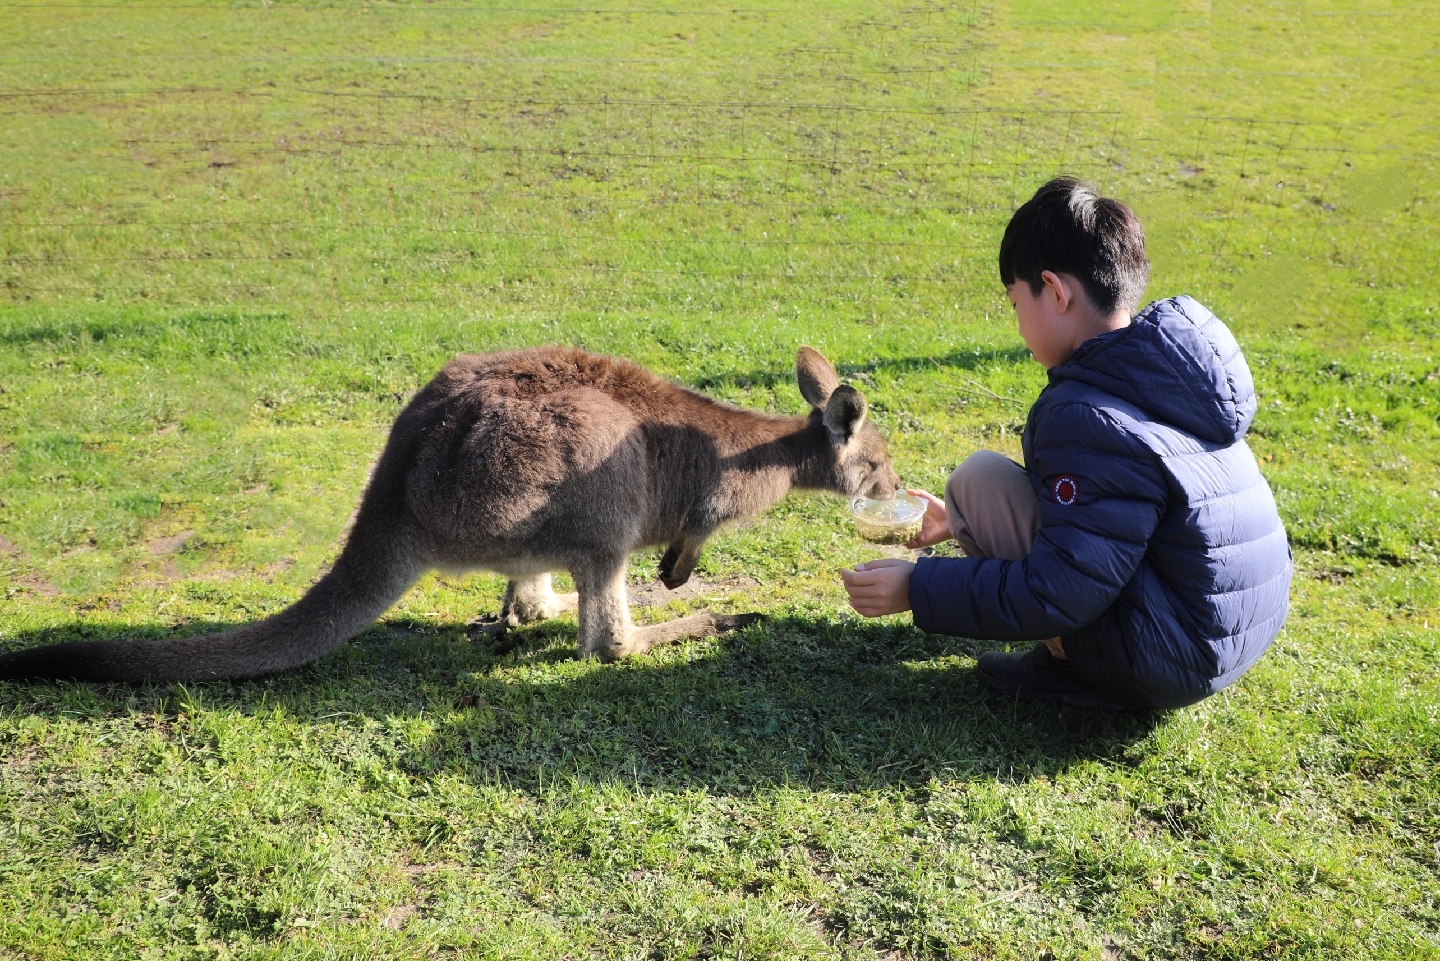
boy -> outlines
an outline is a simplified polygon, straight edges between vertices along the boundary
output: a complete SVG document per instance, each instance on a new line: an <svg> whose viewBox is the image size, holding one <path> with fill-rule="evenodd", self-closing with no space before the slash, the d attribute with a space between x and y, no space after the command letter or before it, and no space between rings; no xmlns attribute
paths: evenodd
<svg viewBox="0 0 1440 961"><path fill-rule="evenodd" d="M1114 711L1176 708L1196 702L1238 679L1268 647L1285 620L1292 566L1286 537L1272 494L1243 438L1257 408L1251 377L1236 341L1221 322L1188 296L1155 302L1131 317L1149 277L1142 228L1130 209L1071 177L1050 181L1014 214L1000 246L999 268L1025 342L1050 379L1031 410L1022 441L1024 468L992 451L975 452L951 474L943 500L916 490L930 505L912 549L955 537L968 557L873 561L841 573L854 610L871 617L913 609L915 625L929 632L1003 641L1041 641L1027 653L986 652L978 660L982 679L1010 697Z"/></svg>

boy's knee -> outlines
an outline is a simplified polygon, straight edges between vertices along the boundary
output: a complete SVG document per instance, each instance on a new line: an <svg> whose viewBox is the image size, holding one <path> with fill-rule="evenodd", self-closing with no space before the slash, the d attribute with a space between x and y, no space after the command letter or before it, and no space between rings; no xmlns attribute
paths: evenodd
<svg viewBox="0 0 1440 961"><path fill-rule="evenodd" d="M975 451L953 470L947 483L947 490L954 489L958 492L969 490L991 488L998 483L1004 483L1018 468L1014 461L993 450L982 449Z"/></svg>
<svg viewBox="0 0 1440 961"><path fill-rule="evenodd" d="M1025 478L1024 469L1000 453L990 450L976 450L952 471L946 485L947 501L963 511L967 508L991 503Z"/></svg>
<svg viewBox="0 0 1440 961"><path fill-rule="evenodd" d="M1039 521L1039 505L1032 489L1025 469L999 452L979 449L966 458L951 474L946 487L946 501L952 534L968 555L1017 559L1029 552Z"/></svg>

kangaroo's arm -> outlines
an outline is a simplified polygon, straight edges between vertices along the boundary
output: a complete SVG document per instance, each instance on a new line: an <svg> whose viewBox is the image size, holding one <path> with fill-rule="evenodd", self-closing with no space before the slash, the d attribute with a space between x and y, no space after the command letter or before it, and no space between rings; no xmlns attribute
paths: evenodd
<svg viewBox="0 0 1440 961"><path fill-rule="evenodd" d="M709 536L723 524L752 517L781 500L796 486L825 486L810 483L812 474L818 473L815 463L823 452L823 434L805 419L782 419L748 415L767 434L762 441L720 461L718 481L703 499L692 508L678 537L672 540L660 561L659 578L671 590L686 583L692 574Z"/></svg>

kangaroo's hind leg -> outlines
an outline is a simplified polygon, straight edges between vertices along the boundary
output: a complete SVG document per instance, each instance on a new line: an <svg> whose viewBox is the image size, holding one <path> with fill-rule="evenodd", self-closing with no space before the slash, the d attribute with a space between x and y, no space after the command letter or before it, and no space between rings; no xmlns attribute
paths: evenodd
<svg viewBox="0 0 1440 961"><path fill-rule="evenodd" d="M572 570L579 593L580 656L610 661L629 655L646 653L657 646L689 638L712 637L763 620L763 615L753 613L728 615L704 612L649 626L635 627L631 622L625 585L625 560L621 558L608 563L597 563Z"/></svg>
<svg viewBox="0 0 1440 961"><path fill-rule="evenodd" d="M516 627L552 618L577 608L577 593L557 594L553 590L550 572L513 579L508 582L499 617L479 616L468 623L474 636L499 636Z"/></svg>
<svg viewBox="0 0 1440 961"><path fill-rule="evenodd" d="M626 559L623 555L618 558L594 558L571 569L577 587L579 623L579 653L582 658L596 657L604 661L612 661L629 654L643 652L644 648L636 649L625 584Z"/></svg>
<svg viewBox="0 0 1440 961"><path fill-rule="evenodd" d="M553 590L551 574L546 572L525 578L513 579L508 582L499 619L510 628L556 617L563 612L577 610L577 593L557 594Z"/></svg>

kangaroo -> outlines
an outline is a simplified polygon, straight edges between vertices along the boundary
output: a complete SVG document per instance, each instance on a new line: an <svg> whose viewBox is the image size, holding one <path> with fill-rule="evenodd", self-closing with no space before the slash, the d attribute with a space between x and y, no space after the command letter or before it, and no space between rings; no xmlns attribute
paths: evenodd
<svg viewBox="0 0 1440 961"><path fill-rule="evenodd" d="M707 539L720 525L751 517L784 497L792 487L884 497L893 494L899 484L880 434L867 422L865 397L839 380L833 366L814 348L800 347L796 365L800 391L813 410L805 417L776 417L743 410L673 384L628 361L562 347L455 357L401 412L367 483L344 546L333 567L292 606L261 621L216 634L164 641L72 642L0 655L0 679L49 678L126 682L237 679L273 674L314 661L339 647L379 617L427 570L492 570L508 576L499 628L533 622L578 607L580 655L610 661L682 637L714 634L753 620L755 615L696 615L639 629L631 624L625 581L628 557L638 549L664 545L659 578L671 590L689 580ZM552 591L551 571L569 570L578 592L565 597Z"/></svg>

